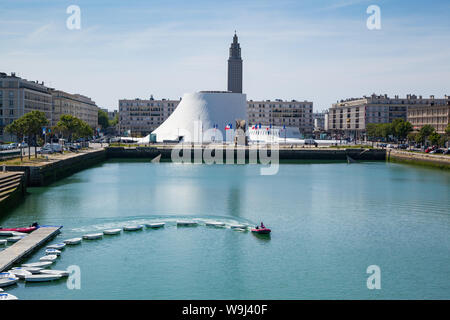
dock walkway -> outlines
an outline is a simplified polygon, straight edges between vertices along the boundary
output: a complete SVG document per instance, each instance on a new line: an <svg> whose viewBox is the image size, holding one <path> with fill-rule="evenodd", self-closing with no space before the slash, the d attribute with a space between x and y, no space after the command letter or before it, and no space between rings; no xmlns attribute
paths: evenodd
<svg viewBox="0 0 450 320"><path fill-rule="evenodd" d="M57 226L53 227L41 227L39 228L4 250L0 252L0 272L4 271L11 267L13 264L29 254L34 250L49 240L60 232L61 227Z"/></svg>

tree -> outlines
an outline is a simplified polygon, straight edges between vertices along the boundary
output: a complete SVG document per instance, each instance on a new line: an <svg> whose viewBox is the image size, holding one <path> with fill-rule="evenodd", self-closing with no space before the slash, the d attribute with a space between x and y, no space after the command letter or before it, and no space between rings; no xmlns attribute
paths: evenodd
<svg viewBox="0 0 450 320"><path fill-rule="evenodd" d="M101 127L103 131L104 130L109 127L110 124L109 121L107 112L104 111L100 109L98 111L98 123Z"/></svg>
<svg viewBox="0 0 450 320"><path fill-rule="evenodd" d="M398 140L403 141L405 140L407 136L413 129L412 124L409 122L402 119L395 119L392 123L392 130L394 135Z"/></svg>
<svg viewBox="0 0 450 320"><path fill-rule="evenodd" d="M366 133L369 140L369 141L373 141L374 139L378 138L377 131L377 124L371 123L370 123L366 125Z"/></svg>
<svg viewBox="0 0 450 320"><path fill-rule="evenodd" d="M4 128L6 132L16 136L19 140L19 141L23 141L25 130L24 121L20 118L15 120ZM21 161L23 161L23 157L22 148L20 150Z"/></svg>
<svg viewBox="0 0 450 320"><path fill-rule="evenodd" d="M76 139L88 137L93 135L93 129L84 121L78 118L71 115L62 115L55 128L58 131L68 138L69 141L72 141L72 139Z"/></svg>
<svg viewBox="0 0 450 320"><path fill-rule="evenodd" d="M441 146L441 144L443 140L441 136L441 135L436 132L432 132L428 137L428 139L432 145Z"/></svg>
<svg viewBox="0 0 450 320"><path fill-rule="evenodd" d="M433 132L435 132L435 128L430 125L424 125L419 131L417 136L417 140L415 140L419 143L424 144L424 143Z"/></svg>
<svg viewBox="0 0 450 320"><path fill-rule="evenodd" d="M31 141L34 140L35 154L36 159L37 157L37 151L36 153L37 145L37 136L41 134L42 128L48 124L45 113L40 111L35 110L27 113L18 119L17 119L11 123L8 132L14 133L18 138L22 139L26 136L28 139L28 155L30 160L32 154L30 153L31 145Z"/></svg>

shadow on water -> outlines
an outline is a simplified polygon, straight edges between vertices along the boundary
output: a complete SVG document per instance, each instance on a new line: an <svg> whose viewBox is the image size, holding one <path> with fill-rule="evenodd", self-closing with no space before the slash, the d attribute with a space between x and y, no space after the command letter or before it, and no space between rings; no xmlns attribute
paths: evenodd
<svg viewBox="0 0 450 320"><path fill-rule="evenodd" d="M251 232L254 237L259 240L263 242L269 241L271 240L271 236L270 232L269 234L260 234L253 232Z"/></svg>

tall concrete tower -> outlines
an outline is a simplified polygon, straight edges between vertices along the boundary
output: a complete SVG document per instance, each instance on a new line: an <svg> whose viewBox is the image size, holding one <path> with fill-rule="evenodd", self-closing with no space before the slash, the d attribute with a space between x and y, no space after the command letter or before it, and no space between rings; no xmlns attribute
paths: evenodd
<svg viewBox="0 0 450 320"><path fill-rule="evenodd" d="M240 45L238 42L238 38L235 32L231 46L229 50L228 69L228 89L226 90L236 93L242 93L242 86L243 72L242 65L241 50Z"/></svg>

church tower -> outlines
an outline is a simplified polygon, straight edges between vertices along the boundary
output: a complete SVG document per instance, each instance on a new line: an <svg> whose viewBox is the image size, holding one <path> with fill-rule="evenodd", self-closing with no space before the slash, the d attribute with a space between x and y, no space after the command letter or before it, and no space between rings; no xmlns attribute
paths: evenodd
<svg viewBox="0 0 450 320"><path fill-rule="evenodd" d="M240 45L238 42L238 38L235 32L231 46L229 50L228 69L228 89L226 90L236 93L242 93L242 86L243 72L242 65L241 50Z"/></svg>

